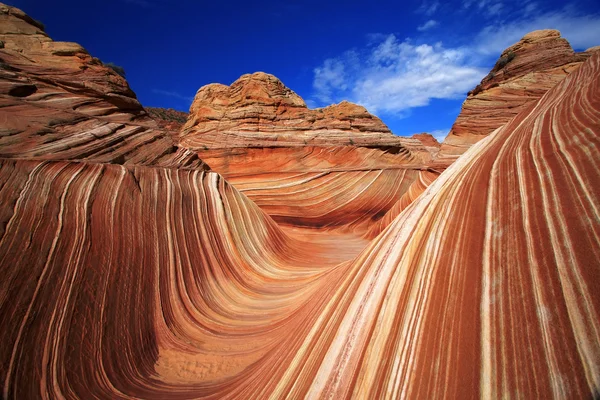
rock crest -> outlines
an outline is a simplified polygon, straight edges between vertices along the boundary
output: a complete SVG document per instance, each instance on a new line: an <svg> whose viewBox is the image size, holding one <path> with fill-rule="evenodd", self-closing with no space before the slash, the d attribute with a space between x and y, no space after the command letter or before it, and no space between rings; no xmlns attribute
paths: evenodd
<svg viewBox="0 0 600 400"><path fill-rule="evenodd" d="M387 126L378 118L370 114L364 107L344 101L338 104L318 109L309 109L302 98L286 86L275 76L261 72L242 76L229 86L218 84L210 84L199 89L190 110L190 117L179 136L181 145L194 150L246 147L281 147L315 145L402 145L403 139L393 135Z"/></svg>
<svg viewBox="0 0 600 400"><path fill-rule="evenodd" d="M41 29L41 25L20 10L0 3L0 41L4 44L0 51L0 158L35 158L102 162L125 164L202 167L202 163L194 152L177 147L172 138L149 117L124 78L98 59L93 57L79 44L68 42L55 42Z"/></svg>
<svg viewBox="0 0 600 400"><path fill-rule="evenodd" d="M462 109L450 132L441 147L438 158L452 160L462 154L472 145L502 126L530 105L536 102L552 87L579 68L583 62L589 58L593 51L575 53L566 39L562 38L558 30L539 30L527 34L520 41L503 51L498 61L492 70L468 96L463 104Z"/></svg>

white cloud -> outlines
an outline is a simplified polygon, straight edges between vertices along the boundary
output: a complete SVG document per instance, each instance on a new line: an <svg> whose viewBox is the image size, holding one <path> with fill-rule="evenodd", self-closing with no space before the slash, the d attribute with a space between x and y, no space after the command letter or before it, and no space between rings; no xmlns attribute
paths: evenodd
<svg viewBox="0 0 600 400"><path fill-rule="evenodd" d="M338 57L327 59L318 67L314 69L313 98L320 105L347 100L361 104L371 112L381 115L392 115L398 118L406 117L412 108L426 106L434 99L463 99L467 92L475 87L488 72L504 49L517 42L526 34L536 29L558 29L575 49L585 49L600 44L600 14L583 15L573 8L568 7L549 12L541 12L535 1L527 0L522 4L527 12L511 18L505 17L515 14L508 1L488 0L463 0L463 7L470 7L478 13L502 13L502 16L488 17L496 23L483 22L480 31L465 39L465 46L446 47L441 42L418 44L408 39L402 41L393 35L372 34L369 38L369 45L365 48L346 52ZM419 10L423 13L438 7L437 2L425 1ZM431 19L417 29L424 31L427 25L433 26L435 20Z"/></svg>
<svg viewBox="0 0 600 400"><path fill-rule="evenodd" d="M445 128L447 129L443 129L435 130L431 131L430 134L435 137L438 142L442 143L448 134L450 130L450 128Z"/></svg>
<svg viewBox="0 0 600 400"><path fill-rule="evenodd" d="M315 90L317 99L323 102L331 102L333 92L339 90L344 90L347 88L346 83L345 70L344 63L339 59L326 59L323 65L314 69L314 74L313 87Z"/></svg>
<svg viewBox="0 0 600 400"><path fill-rule="evenodd" d="M430 29L438 25L438 22L434 20L428 20L428 21L421 25L416 29L419 31L425 31Z"/></svg>
<svg viewBox="0 0 600 400"><path fill-rule="evenodd" d="M561 10L543 13L534 17L528 17L498 24L489 25L483 28L476 38L475 51L485 55L496 55L511 45L517 42L526 34L532 31L542 29L557 29L571 44L575 49L585 49L600 44L600 14L583 15L569 7ZM532 7L531 12L535 9L535 3L529 3Z"/></svg>
<svg viewBox="0 0 600 400"><path fill-rule="evenodd" d="M424 14L428 16L430 16L436 13L440 6L440 2L436 0L424 0L416 11L417 13Z"/></svg>
<svg viewBox="0 0 600 400"><path fill-rule="evenodd" d="M445 48L441 43L416 45L407 40L401 42L393 35L389 35L384 41L360 54L356 52L347 53L338 58L326 60L322 65L314 70L315 75L314 80L315 97L320 101L328 103L345 99L361 104L374 113L393 114L397 117L405 116L409 109L428 105L431 99L460 99L479 82L488 70L466 65L464 50L459 49Z"/></svg>

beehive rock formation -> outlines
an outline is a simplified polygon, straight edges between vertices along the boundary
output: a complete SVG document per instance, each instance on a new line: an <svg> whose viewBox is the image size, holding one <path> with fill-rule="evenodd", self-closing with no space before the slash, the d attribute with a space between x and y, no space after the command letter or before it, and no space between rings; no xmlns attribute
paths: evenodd
<svg viewBox="0 0 600 400"><path fill-rule="evenodd" d="M218 84L206 85L199 90L191 107L188 121L181 132L179 145L197 151L203 160L215 171L221 174L277 221L290 227L336 229L363 234L412 188L413 193L421 192L422 185L418 184L421 174L437 175L444 167L428 168L438 149L428 135L410 138L394 136L380 119L368 113L364 107L346 102L316 110L308 109L303 99L272 75L260 72L244 75L229 86Z"/></svg>
<svg viewBox="0 0 600 400"><path fill-rule="evenodd" d="M593 49L580 53L575 53L566 39L562 38L558 30L541 30L528 33L517 43L505 50L492 70L475 89L470 92L450 132L444 141L439 154L439 158L453 160L468 149L472 145L502 126L530 105L535 103L550 89L579 67L593 53Z"/></svg>
<svg viewBox="0 0 600 400"><path fill-rule="evenodd" d="M339 104L315 110L308 109L303 99L286 86L275 76L261 72L243 75L229 86L218 84L210 84L199 89L190 110L190 117L181 134L181 146L201 151L205 146L210 149L248 147L279 147L315 145L349 145L350 138L354 144L378 144L392 146L400 144L401 140L392 134L380 119L368 113L364 107L344 101Z"/></svg>
<svg viewBox="0 0 600 400"><path fill-rule="evenodd" d="M187 165L156 165L150 157L118 163L89 159L60 158L51 152L21 158L0 156L0 327L0 396L5 399L72 398L130 399L317 398L593 398L600 390L600 160L600 54L594 54L580 67L502 127L473 146L400 211L393 206L386 226L371 225L372 241L334 232L292 234L218 173ZM92 148L110 147L105 137L97 137ZM26 21L19 10L9 11ZM74 95L62 94L71 103ZM32 114L21 115L26 123Z"/></svg>

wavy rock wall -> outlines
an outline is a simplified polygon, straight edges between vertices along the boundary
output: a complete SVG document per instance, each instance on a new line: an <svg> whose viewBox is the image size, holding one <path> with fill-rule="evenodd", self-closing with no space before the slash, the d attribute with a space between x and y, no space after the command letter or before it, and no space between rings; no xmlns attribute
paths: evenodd
<svg viewBox="0 0 600 400"><path fill-rule="evenodd" d="M387 211L389 222L373 226L371 242L335 231L327 235L285 230L244 194L251 186L238 189L216 173L185 165L134 165L131 158L122 165L99 161L96 151L87 159L56 160L51 151L25 159L0 156L0 306L0 374L2 399L109 398L409 398L593 398L600 390L600 212L600 157L600 53L593 57L498 130L479 141L431 183L425 170L412 183L423 187L423 194ZM140 164L156 159L155 152L143 149ZM91 147L113 151L100 136ZM356 177L358 187L373 176ZM25 114L14 123L31 120L31 114Z"/></svg>
<svg viewBox="0 0 600 400"><path fill-rule="evenodd" d="M308 392L312 397L327 396L434 398L505 398L517 394L525 398L590 398L597 395L600 384L600 279L600 221L599 206L600 160L596 155L600 142L600 54L595 55L579 69L495 133L473 146L438 178L425 192L390 224L354 262L368 278L361 282L344 318Z"/></svg>
<svg viewBox="0 0 600 400"><path fill-rule="evenodd" d="M329 259L318 246L287 238L264 212L215 174L198 171L64 162L3 160L0 200L4 205L0 254L4 279L0 289L0 316L5 335L0 350L4 398L72 397L131 398L321 398L325 397L498 398L517 393L525 397L590 397L600 386L600 318L598 193L594 189L600 182L600 164L594 152L600 132L600 56L596 56L499 131L472 147L349 263Z"/></svg>

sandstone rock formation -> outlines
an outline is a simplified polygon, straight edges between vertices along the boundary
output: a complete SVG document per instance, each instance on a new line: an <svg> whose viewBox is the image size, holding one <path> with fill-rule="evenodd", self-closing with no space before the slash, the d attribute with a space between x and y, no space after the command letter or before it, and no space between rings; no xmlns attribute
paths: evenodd
<svg viewBox="0 0 600 400"><path fill-rule="evenodd" d="M413 184L422 185L423 194L411 200L411 189L371 227L372 241L332 232L284 229L247 196L252 180L233 185L217 173L162 159L141 148L147 158L127 158L123 163L103 162L99 155L121 150L102 135L89 140L90 157L65 152L0 156L0 327L0 395L3 399L74 398L126 399L399 398L592 398L600 391L600 157L600 53L593 54L584 64L498 130L477 143L432 182L427 170L419 170ZM407 184L392 169L343 171L345 185L364 188L372 202L385 201L375 175L390 175L394 187ZM35 130L28 121L42 125L44 114L30 113L39 105L52 114L51 104L35 97L13 106L29 112L11 116L10 124L29 127L16 133L26 144ZM320 181L305 198L295 194L297 176L273 184L296 199L316 204L336 201L338 190L332 182ZM45 61L39 57L35 74L19 69L17 77L0 75L0 85L10 86L22 76L49 92L55 83L42 86ZM107 106L110 112L97 117L77 113L91 124L118 117L135 124L135 114ZM73 104L76 94L58 86L57 104ZM140 133L155 132L160 141L170 139L155 124ZM75 146L77 120L68 120L72 130L65 137ZM420 159L408 149L399 156L408 163ZM105 106L104 96L94 94L87 101ZM8 9L13 16L29 21L20 10ZM253 171L249 176L264 185L265 179ZM1 99L17 102L14 96L3 94ZM399 167L405 175L417 170ZM59 69L47 68L52 77Z"/></svg>
<svg viewBox="0 0 600 400"><path fill-rule="evenodd" d="M598 210L600 192L594 189L600 182L600 160L593 151L600 143L600 54L595 55L579 69L542 97L539 103L530 105L496 134L479 142L456 161L355 260L364 278L353 298L319 369L307 395L320 396L378 398L388 393L409 398L461 398L467 393L484 398L505 398L517 393L525 398L537 397L586 398L598 392L600 349L600 282L596 278L600 270L600 250Z"/></svg>
<svg viewBox="0 0 600 400"><path fill-rule="evenodd" d="M189 150L178 148L166 132L158 128L155 122L148 116L123 78L76 43L54 42L22 11L0 3L0 39L5 45L0 50L0 158L31 158L84 160L125 164L129 163L151 165L198 167L202 164L195 153Z"/></svg>
<svg viewBox="0 0 600 400"><path fill-rule="evenodd" d="M315 110L308 109L303 99L272 75L260 72L242 76L230 86L219 84L210 84L199 89L190 110L190 118L181 133L181 145L191 149L202 150L205 146L210 149L248 147L273 147L329 145L356 145L376 143L387 146L401 145L401 140L392 134L379 118L369 114L365 108L345 101L339 104Z"/></svg>
<svg viewBox="0 0 600 400"><path fill-rule="evenodd" d="M435 159L440 149L441 145L436 139L435 137L428 133L419 133L412 135L412 138L419 140L432 155L433 158Z"/></svg>
<svg viewBox="0 0 600 400"><path fill-rule="evenodd" d="M189 120L181 131L179 146L195 150L212 169L225 177L277 221L293 227L337 228L364 233L369 225L380 218L412 187L438 150L432 137L418 136L411 138L394 136L380 119L368 113L364 107L346 102L315 110L308 109L303 99L272 75L259 72L242 76L230 86L215 84L204 86L199 90L191 107ZM429 172L437 175L439 168Z"/></svg>
<svg viewBox="0 0 600 400"><path fill-rule="evenodd" d="M468 149L472 145L502 126L530 105L538 101L540 97L580 66L592 53L593 49L580 53L575 53L566 39L562 38L557 30L541 30L528 33L517 43L505 50L491 71L474 90L470 92L456 121L441 148L439 158L453 160Z"/></svg>
<svg viewBox="0 0 600 400"><path fill-rule="evenodd" d="M526 397L590 397L599 386L600 325L598 214L599 160L590 150L598 146L600 103L600 54L494 135L480 142L447 170L351 263L330 259L318 245L291 240L256 206L213 172L54 161L3 160L0 171L3 182L0 195L3 206L0 257L4 278L0 288L0 317L4 330L0 353L4 398L75 397L142 398L279 398L380 398L386 394L416 398L501 398L517 392Z"/></svg>
<svg viewBox="0 0 600 400"><path fill-rule="evenodd" d="M159 126L165 130L178 142L179 133L186 122L188 118L188 113L172 109L168 109L156 107L144 107L149 116L156 121Z"/></svg>

